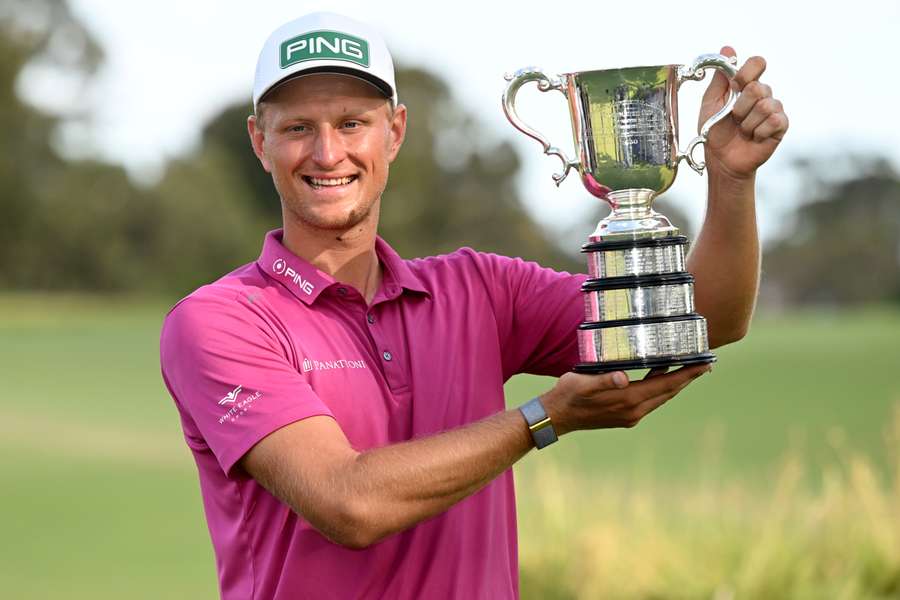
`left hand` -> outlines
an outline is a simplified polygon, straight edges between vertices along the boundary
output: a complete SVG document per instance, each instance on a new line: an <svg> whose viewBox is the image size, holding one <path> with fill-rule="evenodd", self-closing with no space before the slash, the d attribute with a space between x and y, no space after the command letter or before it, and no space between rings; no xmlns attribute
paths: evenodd
<svg viewBox="0 0 900 600"><path fill-rule="evenodd" d="M748 59L740 69L734 79L736 87L741 94L730 115L712 127L705 147L706 161L711 173L720 172L737 179L745 179L753 176L757 168L766 162L782 140L789 124L781 102L773 97L771 88L758 80L766 69L766 61L761 57L755 56ZM730 83L723 73L718 71L704 94L700 112L699 127L727 102ZM735 57L735 52L730 46L722 47L721 54Z"/></svg>

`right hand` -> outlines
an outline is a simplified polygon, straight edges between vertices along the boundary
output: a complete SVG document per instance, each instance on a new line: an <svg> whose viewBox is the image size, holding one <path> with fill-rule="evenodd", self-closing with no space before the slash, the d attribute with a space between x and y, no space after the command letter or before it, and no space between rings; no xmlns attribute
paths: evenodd
<svg viewBox="0 0 900 600"><path fill-rule="evenodd" d="M630 382L625 374L620 371L598 375L584 375L570 372L563 375L552 389L541 396L541 400L558 436L572 431L603 428L633 427L646 415L673 397L699 376L711 370L711 364L702 364L682 368L670 373L665 373L665 369L652 370L643 380Z"/></svg>

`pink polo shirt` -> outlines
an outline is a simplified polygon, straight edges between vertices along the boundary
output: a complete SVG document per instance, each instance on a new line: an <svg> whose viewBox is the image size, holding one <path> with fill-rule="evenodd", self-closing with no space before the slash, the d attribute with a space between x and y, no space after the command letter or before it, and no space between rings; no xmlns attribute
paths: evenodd
<svg viewBox="0 0 900 600"><path fill-rule="evenodd" d="M356 290L339 283L284 248L279 229L268 233L259 258L182 299L166 316L161 335L162 375L179 411L185 438L196 460L206 515L216 557L222 598L227 600L325 598L484 598L518 598L516 520L512 470L508 470L483 489L435 517L360 551L333 544L235 465L254 444L278 428L313 415L332 415L356 450L362 451L461 426L504 410L503 382L516 373L560 375L578 361L575 328L583 320L582 277L559 273L529 262L462 249L445 256L403 261L380 237L375 245L385 276L370 307Z"/></svg>

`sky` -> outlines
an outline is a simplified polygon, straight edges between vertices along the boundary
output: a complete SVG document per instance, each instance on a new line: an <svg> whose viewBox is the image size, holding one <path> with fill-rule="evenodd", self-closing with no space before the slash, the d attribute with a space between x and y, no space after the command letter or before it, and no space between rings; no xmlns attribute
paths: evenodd
<svg viewBox="0 0 900 600"><path fill-rule="evenodd" d="M892 1L818 2L667 2L648 0L638 3L570 2L368 2L349 0L342 2L164 0L123 2L111 0L71 0L75 15L83 21L105 51L105 61L92 90L93 126L78 143L90 153L126 166L136 178L153 179L169 159L196 150L199 132L206 120L235 101L249 101L256 59L266 36L280 24L311 10L333 10L369 23L381 31L397 62L430 70L449 82L458 101L479 119L488 136L511 139L525 160L518 184L532 215L558 234L584 219L599 200L589 195L572 176L557 189L550 177L560 166L557 158L542 156L540 145L511 128L500 107L504 73L537 64L550 73L633 66L689 63L698 54L717 52L725 43L735 48L741 61L752 55L763 55L769 65L763 79L784 104L791 127L777 154L758 173L758 203L762 238L773 239L789 220L790 210L805 196L790 164L799 157L827 161L839 171L849 154L876 152L900 165L900 127L895 114L900 102L900 83L895 66L900 44L900 3ZM572 153L572 133L564 97L556 93L541 93L530 84L520 91L519 114L547 135L553 143ZM706 179L683 167L665 197L681 208L695 225L702 219L706 198ZM683 84L679 96L682 146L693 137L705 82ZM52 95L36 83L25 91L35 103L52 104ZM584 240L571 240L574 248Z"/></svg>

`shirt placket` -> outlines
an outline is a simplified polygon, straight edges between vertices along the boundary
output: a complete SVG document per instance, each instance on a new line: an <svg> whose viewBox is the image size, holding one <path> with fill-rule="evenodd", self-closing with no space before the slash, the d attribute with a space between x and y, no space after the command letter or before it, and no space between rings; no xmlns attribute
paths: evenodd
<svg viewBox="0 0 900 600"><path fill-rule="evenodd" d="M368 332L380 361L383 372L390 388L395 393L401 393L407 390L409 386L409 377L406 350L402 343L402 339L393 334L396 327L391 328L389 321L398 316L391 314L400 309L394 305L399 299L400 289L393 284L389 284L384 290L384 296L376 299L371 306L367 307L365 318Z"/></svg>

